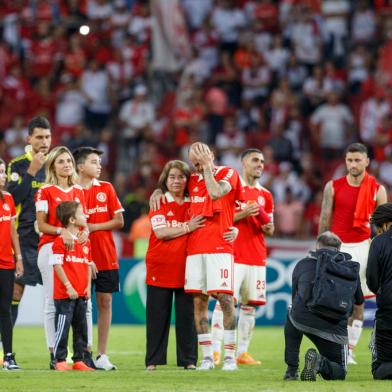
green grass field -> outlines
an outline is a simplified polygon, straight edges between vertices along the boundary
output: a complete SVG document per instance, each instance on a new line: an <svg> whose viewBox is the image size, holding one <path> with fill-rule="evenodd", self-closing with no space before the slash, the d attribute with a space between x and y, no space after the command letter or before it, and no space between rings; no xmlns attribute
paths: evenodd
<svg viewBox="0 0 392 392"><path fill-rule="evenodd" d="M48 370L48 357L45 348L43 328L34 327L17 327L15 331L15 348L18 362L24 371L19 372L0 372L0 391L87 391L94 390L94 392L121 391L232 391L240 392L251 391L377 391L391 390L391 382L374 382L371 377L370 368L370 353L367 347L371 330L365 329L357 351L358 366L350 366L347 380L343 382L327 382L320 379L315 383L291 382L283 382L282 377L285 370L283 359L284 340L282 328L256 328L250 352L263 361L262 366L250 367L241 367L238 372L224 372L219 369L209 372L196 372L186 371L176 367L173 340L171 340L167 365L154 372L145 372L144 367L145 331L144 327L126 326L117 326L112 328L110 342L110 358L119 367L119 371L105 372L73 372L59 373ZM301 356L301 363L304 354L310 343L305 338Z"/></svg>

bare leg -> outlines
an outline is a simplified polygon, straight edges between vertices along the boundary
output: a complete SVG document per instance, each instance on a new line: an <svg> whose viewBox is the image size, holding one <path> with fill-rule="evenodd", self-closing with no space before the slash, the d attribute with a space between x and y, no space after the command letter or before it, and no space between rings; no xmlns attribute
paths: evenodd
<svg viewBox="0 0 392 392"><path fill-rule="evenodd" d="M112 293L107 293L97 292L96 295L98 314L98 354L106 354L108 337L111 323L112 315Z"/></svg>

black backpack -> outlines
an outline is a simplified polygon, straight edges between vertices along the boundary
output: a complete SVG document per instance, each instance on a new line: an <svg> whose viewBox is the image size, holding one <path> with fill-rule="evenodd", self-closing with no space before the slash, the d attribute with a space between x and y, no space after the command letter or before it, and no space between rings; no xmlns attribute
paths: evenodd
<svg viewBox="0 0 392 392"><path fill-rule="evenodd" d="M307 302L307 308L313 313L323 317L338 320L346 319L351 315L354 303L355 294L358 286L360 263L345 258L345 254L339 253L334 254L327 251L318 251L317 255L315 279L311 297Z"/></svg>

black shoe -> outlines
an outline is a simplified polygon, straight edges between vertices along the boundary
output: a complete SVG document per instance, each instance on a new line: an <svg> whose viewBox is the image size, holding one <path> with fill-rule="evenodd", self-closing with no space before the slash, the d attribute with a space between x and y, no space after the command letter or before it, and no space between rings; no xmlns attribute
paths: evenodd
<svg viewBox="0 0 392 392"><path fill-rule="evenodd" d="M83 355L83 362L89 367L95 370L97 370L92 356L92 352L86 351L85 351Z"/></svg>
<svg viewBox="0 0 392 392"><path fill-rule="evenodd" d="M52 353L50 353L50 359L49 366L50 370L56 370L56 361L54 357L54 354Z"/></svg>
<svg viewBox="0 0 392 392"><path fill-rule="evenodd" d="M293 368L287 368L286 372L283 378L284 381L298 381L298 370Z"/></svg>
<svg viewBox="0 0 392 392"><path fill-rule="evenodd" d="M321 366L321 360L322 358L320 354L314 349L310 349L306 352L305 357L305 361L304 368L301 373L301 381L316 381L316 378Z"/></svg>
<svg viewBox="0 0 392 392"><path fill-rule="evenodd" d="M3 366L3 370L10 371L20 370L20 368L17 364L15 358L15 354L6 354L4 357Z"/></svg>

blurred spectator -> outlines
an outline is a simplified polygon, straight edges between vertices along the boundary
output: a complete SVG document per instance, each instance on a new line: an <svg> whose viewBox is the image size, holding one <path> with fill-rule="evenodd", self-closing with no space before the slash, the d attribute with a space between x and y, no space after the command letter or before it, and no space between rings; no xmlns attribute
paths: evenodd
<svg viewBox="0 0 392 392"><path fill-rule="evenodd" d="M144 2L140 2L134 6L135 11L133 16L131 19L128 29L129 34L136 38L137 42L142 44L146 43L150 40L151 34L151 26L152 20L151 16L149 2L145 0Z"/></svg>
<svg viewBox="0 0 392 392"><path fill-rule="evenodd" d="M8 154L10 158L14 158L24 153L24 149L27 144L28 129L25 124L22 116L15 116L12 123L11 127L5 130L4 140L8 148Z"/></svg>
<svg viewBox="0 0 392 392"><path fill-rule="evenodd" d="M111 40L114 47L117 48L121 46L126 35L126 31L131 22L132 16L131 12L127 8L127 4L126 0L114 0L113 5L113 12L110 17L110 23L112 34Z"/></svg>
<svg viewBox="0 0 392 392"><path fill-rule="evenodd" d="M185 13L186 18L187 16L188 23L191 30L197 30L201 28L207 17L212 10L213 0L183 0L182 3Z"/></svg>
<svg viewBox="0 0 392 392"><path fill-rule="evenodd" d="M140 84L135 87L133 98L123 103L120 110L119 116L120 126L122 130L122 139L126 141L128 152L128 157L135 160L139 155L140 149L140 145L145 137L150 134L155 115L153 105L147 100L147 89L144 85Z"/></svg>
<svg viewBox="0 0 392 392"><path fill-rule="evenodd" d="M285 188L285 195L284 200L276 203L275 208L275 226L276 234L284 237L295 238L299 237L301 233L301 226L304 209L304 203L300 200L295 197L290 187Z"/></svg>
<svg viewBox="0 0 392 392"><path fill-rule="evenodd" d="M109 79L107 72L96 60L90 60L87 68L83 73L81 80L81 90L86 98L85 122L88 127L94 131L100 130L105 127L109 120L111 108L111 95ZM104 2L104 0L99 1Z"/></svg>
<svg viewBox="0 0 392 392"><path fill-rule="evenodd" d="M374 157L376 161L381 162L385 160L391 154L392 146L392 114L388 110L380 120L380 122L376 130L374 138L372 139L372 143L374 150Z"/></svg>
<svg viewBox="0 0 392 392"><path fill-rule="evenodd" d="M293 160L293 156L294 150L293 145L290 139L285 135L284 130L284 123L280 124L277 124L274 130L273 135L269 141L268 140L268 145L272 148L273 152L274 160L278 162L282 162L285 161L289 162Z"/></svg>
<svg viewBox="0 0 392 392"><path fill-rule="evenodd" d="M390 104L386 99L384 91L380 89L376 91L376 95L371 97L362 103L360 110L360 117L359 122L360 136L362 141L369 144L373 143L375 137L377 129L381 126L381 121L390 111Z"/></svg>
<svg viewBox="0 0 392 392"><path fill-rule="evenodd" d="M323 159L328 160L339 159L341 156L346 145L348 144L351 137L351 128L353 124L353 118L352 114L347 106L339 102L339 97L337 93L332 92L328 94L326 103L317 108L311 117L311 123L313 138L318 141L321 149Z"/></svg>
<svg viewBox="0 0 392 392"><path fill-rule="evenodd" d="M368 0L360 0L356 2L355 9L352 19L351 30L351 38L355 44L368 44L376 37L377 19L374 10L370 8Z"/></svg>
<svg viewBox="0 0 392 392"><path fill-rule="evenodd" d="M320 190L313 195L312 199L306 207L304 212L303 221L303 225L302 232L305 237L317 237L318 233L318 228L320 215L321 211L322 195L322 191Z"/></svg>

